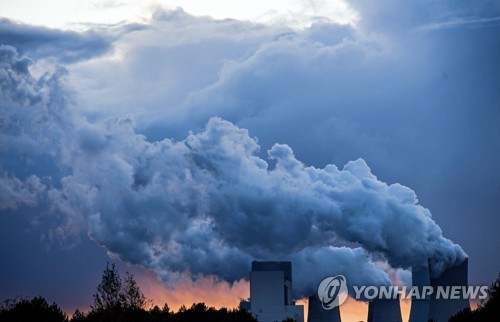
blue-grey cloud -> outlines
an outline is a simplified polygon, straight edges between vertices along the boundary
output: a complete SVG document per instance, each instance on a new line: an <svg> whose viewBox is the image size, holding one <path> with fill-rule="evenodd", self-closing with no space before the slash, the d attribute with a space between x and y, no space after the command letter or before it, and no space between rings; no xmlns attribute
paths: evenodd
<svg viewBox="0 0 500 322"><path fill-rule="evenodd" d="M68 170L64 165L63 145L71 136L71 129L74 122L68 92L63 84L66 71L61 67L56 67L52 72L47 72L36 78L31 74L29 68L33 60L22 55L12 46L0 45L0 177L0 209L6 212L16 210L21 214L32 213L36 210L37 216L29 219L37 227L43 222L47 223L41 231L42 237L47 240L67 242L67 237L74 241L80 231L75 222L79 217L59 216L60 211L50 208L50 201L57 195L53 187L60 187L59 181ZM65 206L61 202L59 208Z"/></svg>
<svg viewBox="0 0 500 322"><path fill-rule="evenodd" d="M81 33L70 31L64 31L42 27L37 27L15 22L4 18L0 18L0 44L13 46L23 54L27 54L34 58L53 58L62 63L71 63L96 57L104 54L110 50L112 42L114 38L112 33L101 33L91 30Z"/></svg>
<svg viewBox="0 0 500 322"><path fill-rule="evenodd" d="M303 286L315 284L325 272L311 273L309 257L315 263L321 261L320 253L341 263L329 270L351 276L353 280L371 284L389 283L387 276L373 264L367 252L381 255L394 267L408 268L425 262L430 258L436 273L463 260L466 256L459 246L444 238L440 229L432 219L429 211L420 206L413 191L398 184L387 185L376 178L363 160L352 161L341 169L332 164L322 169L306 166L296 159L287 145L275 145L268 152L269 160L258 157L260 147L247 131L220 119L212 118L203 132L190 134L185 140L177 142L169 140L150 142L134 131L133 123L128 119L113 119L100 126L85 127L78 131L78 140L69 152L73 174L62 179L62 196L66 204L73 204L88 221L91 237L124 260L156 270L168 281L186 272L195 278L200 275L214 275L231 282L246 276L250 259L268 259L289 258L297 262L297 271ZM354 277L356 270L346 269L361 260L363 269L369 269L373 273ZM365 250L347 252L331 245L359 244ZM330 260L325 259L325 267L329 267ZM275 162L274 168L269 166L270 160ZM309 289L298 289L299 294Z"/></svg>

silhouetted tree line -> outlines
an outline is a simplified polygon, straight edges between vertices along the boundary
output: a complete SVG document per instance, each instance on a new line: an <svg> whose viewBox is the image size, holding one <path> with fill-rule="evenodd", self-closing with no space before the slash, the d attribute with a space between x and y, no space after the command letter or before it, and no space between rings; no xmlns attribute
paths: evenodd
<svg viewBox="0 0 500 322"><path fill-rule="evenodd" d="M38 296L30 300L25 299L9 300L3 302L0 308L0 321L4 322L29 322L33 321L48 322L68 321L66 314L62 311L58 305L54 303L51 306L42 296Z"/></svg>
<svg viewBox="0 0 500 322"><path fill-rule="evenodd" d="M469 309L465 309L460 312L451 318L450 318L449 322L463 322L467 321L478 322L487 322L500 321L500 272L497 280L489 287L488 292L488 297L482 301L476 310L472 311Z"/></svg>
<svg viewBox="0 0 500 322"><path fill-rule="evenodd" d="M0 322L127 322L194 322L256 322L249 312L241 309L232 309L207 307L204 303L193 304L189 309L183 306L176 312L171 311L166 302L162 308L157 306L147 309L151 302L145 297L131 274L127 272L122 280L114 264L110 265L108 263L103 273L101 282L97 288L97 292L93 295L94 303L88 313L81 312L77 309L70 319L56 303L50 304L41 296L35 297L31 300L21 299L4 301L0 306Z"/></svg>

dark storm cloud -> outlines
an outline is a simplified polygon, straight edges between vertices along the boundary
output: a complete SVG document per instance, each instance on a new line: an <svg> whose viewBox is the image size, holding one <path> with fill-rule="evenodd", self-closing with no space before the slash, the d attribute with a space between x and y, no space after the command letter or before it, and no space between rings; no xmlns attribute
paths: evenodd
<svg viewBox="0 0 500 322"><path fill-rule="evenodd" d="M60 186L59 181L64 173L62 149L64 143L70 136L73 121L66 87L62 84L66 71L60 67L37 78L31 75L29 67L34 61L22 55L12 46L0 45L0 209L7 211L19 209L19 213L33 213L25 208L36 208L38 215L30 219L31 223L47 222L43 236L57 235L63 240L69 235L75 237L75 226L69 227L72 218L66 217L62 218L55 215L48 205L48 201L53 193L50 188ZM62 228L67 223L67 232ZM9 225L8 217L3 217Z"/></svg>
<svg viewBox="0 0 500 322"><path fill-rule="evenodd" d="M23 166L29 169L28 161L29 155L38 153L57 157L58 152L62 144L60 140L67 129L64 123L68 120L67 113L68 109L65 90L63 89L62 80L66 70L57 67L53 72L47 72L37 79L31 75L29 67L32 63L31 59L18 53L16 48L6 45L0 45L0 97L1 101L0 118L0 127L2 166L10 166L17 171L23 172Z"/></svg>
<svg viewBox="0 0 500 322"><path fill-rule="evenodd" d="M13 46L22 53L38 59L51 57L63 63L72 63L101 55L110 50L113 37L104 33L99 33L91 30L81 33L70 31L64 31L42 27L38 27L14 22L4 18L0 18L0 44Z"/></svg>
<svg viewBox="0 0 500 322"><path fill-rule="evenodd" d="M301 294L311 291L306 286L316 284L327 271L344 274L360 284L385 284L390 282L384 271L373 264L369 253L382 254L394 268L406 268L424 263L430 258L436 273L463 260L465 254L460 247L443 237L440 229L432 219L429 211L420 206L413 191L398 184L387 185L376 178L363 160L351 161L340 170L333 164L322 169L307 167L297 160L288 146L275 144L268 152L268 160L276 162L272 169L266 160L257 156L260 147L247 131L215 117L210 120L203 132L190 134L185 140L178 142L167 140L151 143L135 132L130 119L110 120L101 127L86 127L79 131L78 140L69 152L73 174L62 179L61 199L55 200L55 208L60 203L76 205L88 222L91 237L124 260L156 270L168 282L185 272L195 278L201 275L214 275L231 283L245 276L251 259L272 259L287 258L294 261L301 288L296 291ZM350 250L331 246L355 243L363 247ZM323 260L325 270L310 271Z"/></svg>
<svg viewBox="0 0 500 322"><path fill-rule="evenodd" d="M11 204L1 201L5 208L15 208L18 202L33 206L33 190L50 205L51 213L64 214L64 221L53 231L61 238L76 233L88 225L90 237L125 261L153 269L169 283L187 272L194 278L204 275L214 275L231 283L245 276L250 260L287 258L295 261L300 295L310 293L310 288L328 272L342 273L360 284L390 284L387 273L373 263L370 253L379 254L395 268L406 268L426 262L429 257L436 272L463 260L465 254L460 247L444 237L426 209L420 206L413 191L398 184L388 185L378 180L362 159L350 162L341 169L332 164L322 168L307 167L295 157L291 148L277 143L269 150L267 160L258 156L260 149L258 142L247 131L219 118L211 118L203 132L190 134L185 140L149 142L136 131L132 119L110 119L92 124L71 114L67 106L53 105L48 97L59 94L55 86L40 92L42 81L34 79L26 69L15 67L22 60L12 47L3 47L4 57L3 78L18 80L12 91L23 85L40 94L41 99L26 103L14 100L4 106L11 116L18 110L32 109L33 113L19 114L18 119L4 135L12 135L12 128L33 124L40 114L51 130L33 128L26 137L42 145L57 144L60 165L69 168L71 172L60 179L60 188L44 185L32 176L24 183L14 178L2 180L2 200L11 200ZM311 265L319 266L323 259L323 269L310 274ZM53 138L50 142L38 141L40 133ZM360 245L352 249L332 247L351 244ZM61 131L61 127L70 125L72 130ZM392 229L396 221L399 230Z"/></svg>

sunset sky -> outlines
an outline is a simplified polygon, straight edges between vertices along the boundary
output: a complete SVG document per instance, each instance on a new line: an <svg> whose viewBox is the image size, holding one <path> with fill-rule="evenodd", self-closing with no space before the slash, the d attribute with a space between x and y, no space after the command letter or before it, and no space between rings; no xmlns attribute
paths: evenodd
<svg viewBox="0 0 500 322"><path fill-rule="evenodd" d="M321 277L343 273L354 284L411 284L410 268L430 258L439 267L448 267L468 256L470 285L489 285L500 272L500 2L491 0L466 1L384 0L234 1L90 0L0 0L0 300L41 295L70 312L88 309L106 263L115 262L120 272L132 271L146 295L161 307L165 301L173 308L198 302L233 307L249 295L247 278L252 260L292 260L296 297L312 293ZM366 320L366 304L349 301L342 314L344 322Z"/></svg>

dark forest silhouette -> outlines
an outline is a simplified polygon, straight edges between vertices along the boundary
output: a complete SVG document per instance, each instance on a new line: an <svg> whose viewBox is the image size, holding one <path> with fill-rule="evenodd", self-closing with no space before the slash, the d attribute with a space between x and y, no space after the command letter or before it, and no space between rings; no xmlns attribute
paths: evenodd
<svg viewBox="0 0 500 322"><path fill-rule="evenodd" d="M67 316L56 303L49 304L44 297L38 296L30 300L26 299L7 300L0 304L0 322L134 322L257 322L250 313L240 308L234 309L208 307L203 303L194 303L189 309L183 305L177 312L172 312L166 302L161 309L156 305L148 309L152 302L145 297L131 274L127 272L122 280L114 264L108 263L103 273L101 283L97 286L97 291L93 296L95 300L88 313L84 313L77 309L71 317ZM472 311L468 309L460 312L449 320L452 322L473 321L484 322L497 321L500 316L500 273L498 279L488 288L488 298L482 301L478 309Z"/></svg>

